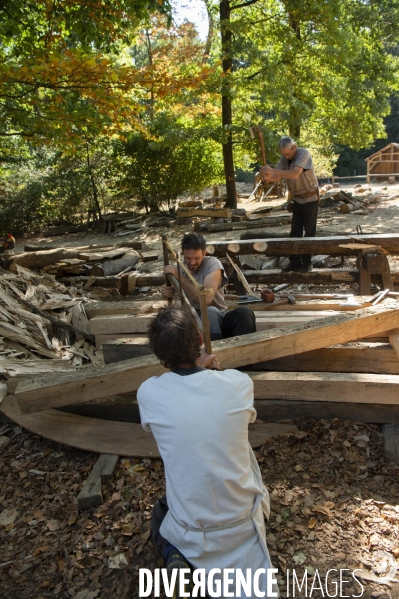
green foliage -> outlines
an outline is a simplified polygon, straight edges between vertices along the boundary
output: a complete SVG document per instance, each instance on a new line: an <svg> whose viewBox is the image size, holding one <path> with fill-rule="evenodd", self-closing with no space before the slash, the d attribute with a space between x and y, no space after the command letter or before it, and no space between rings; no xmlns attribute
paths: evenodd
<svg viewBox="0 0 399 599"><path fill-rule="evenodd" d="M162 113L155 120L151 129L153 137L149 138L133 133L126 142L121 142L119 148L118 167L123 169L124 175L122 181L118 182L119 190L115 197L130 197L136 200L137 206L148 211L161 209L166 206L168 207L181 195L199 191L204 187L221 180L223 170L219 146L212 140L204 138L200 130L185 127L182 123Z"/></svg>

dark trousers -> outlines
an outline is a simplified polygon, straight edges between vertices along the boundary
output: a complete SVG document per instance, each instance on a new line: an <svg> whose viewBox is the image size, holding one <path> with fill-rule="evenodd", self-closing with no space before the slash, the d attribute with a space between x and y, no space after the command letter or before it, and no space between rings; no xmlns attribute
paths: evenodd
<svg viewBox="0 0 399 599"><path fill-rule="evenodd" d="M228 338L240 335L250 334L256 332L256 321L254 312L248 307L242 306L227 312L223 315L222 326L222 332L223 338Z"/></svg>
<svg viewBox="0 0 399 599"><path fill-rule="evenodd" d="M316 237L316 231L317 219L319 204L318 200L301 204L293 200L293 206L292 219L290 237L295 237L299 238L303 237L303 232L305 237ZM306 266L311 264L311 254L304 254L302 255L292 255L289 257L292 265L297 266L305 265Z"/></svg>
<svg viewBox="0 0 399 599"><path fill-rule="evenodd" d="M163 557L166 548L169 544L167 540L163 538L160 532L160 528L163 521L169 509L167 503L166 496L163 496L154 504L152 512L151 523L151 532L153 543L158 552L161 557Z"/></svg>
<svg viewBox="0 0 399 599"><path fill-rule="evenodd" d="M210 306L208 309L208 317L211 336L211 340L218 340L251 333L256 332L256 322L254 312L249 308L244 306L228 311L224 314L214 306Z"/></svg>

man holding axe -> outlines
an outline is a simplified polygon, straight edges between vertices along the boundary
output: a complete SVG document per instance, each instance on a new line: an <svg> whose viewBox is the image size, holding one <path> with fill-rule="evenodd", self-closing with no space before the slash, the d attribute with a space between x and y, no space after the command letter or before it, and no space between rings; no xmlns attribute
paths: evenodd
<svg viewBox="0 0 399 599"><path fill-rule="evenodd" d="M266 181L275 182L281 177L286 179L292 202L292 219L290 237L302 238L305 231L305 237L315 237L319 202L319 193L318 182L316 177L310 152L304 148L299 148L291 137L286 136L281 138L279 142L280 160L275 168L266 166L262 167L260 172ZM295 271L305 273L312 271L311 255L291 255L289 265L282 270L289 271Z"/></svg>

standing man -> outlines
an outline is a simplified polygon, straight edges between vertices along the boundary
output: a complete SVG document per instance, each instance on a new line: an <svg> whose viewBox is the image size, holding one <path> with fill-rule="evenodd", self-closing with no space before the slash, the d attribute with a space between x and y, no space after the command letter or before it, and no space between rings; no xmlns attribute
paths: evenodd
<svg viewBox="0 0 399 599"><path fill-rule="evenodd" d="M266 181L275 182L281 177L286 179L290 195L292 199L292 219L290 237L303 237L303 230L306 237L315 237L319 202L319 195L318 182L316 177L310 152L304 148L298 148L293 139L287 136L281 138L278 145L281 157L275 168L267 167L262 167L261 172ZM282 270L306 273L312 271L311 255L291 255L289 265Z"/></svg>
<svg viewBox="0 0 399 599"><path fill-rule="evenodd" d="M224 298L224 286L229 282L222 264L216 257L206 255L206 241L204 236L194 233L184 235L182 242L182 251L185 265L196 282L203 285L208 291L206 296L211 337L212 340L216 340L256 332L256 323L253 311L246 307L240 307L229 311ZM189 280L186 274L183 270L181 278L182 287L187 295L190 302L200 315L199 295L197 289ZM173 288L163 285L160 290L164 298L172 297L174 293ZM177 268L172 265L164 266L164 274L172 274L177 280L178 276Z"/></svg>
<svg viewBox="0 0 399 599"><path fill-rule="evenodd" d="M153 542L164 560L169 576L173 569L189 568L204 569L206 574L219 568L219 573L215 578L223 579L223 569L230 569L230 588L220 595L211 596L250 597L278 597L266 540L264 516L269 517L270 508L268 491L262 481L260 469L248 440L248 425L255 421L253 382L247 374L231 369L223 371L213 370L215 357L201 354L202 336L192 313L183 308L164 308L151 322L148 333L151 347L161 363L171 371L147 379L140 387L137 394L142 426L154 435L164 464L167 495L158 500L153 507L151 527ZM252 583L250 594L234 593L238 569L245 575L249 568L253 578L259 572L259 595ZM174 597L185 596L181 589Z"/></svg>

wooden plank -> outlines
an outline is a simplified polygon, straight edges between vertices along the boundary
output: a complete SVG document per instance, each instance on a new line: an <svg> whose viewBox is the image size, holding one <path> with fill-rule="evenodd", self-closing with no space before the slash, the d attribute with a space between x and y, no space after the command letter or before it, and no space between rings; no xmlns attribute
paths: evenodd
<svg viewBox="0 0 399 599"><path fill-rule="evenodd" d="M399 234L368 234L370 235L337 236L305 238L265 238L247 241L243 240L225 241L219 241L211 243L207 245L207 253L218 257L226 255L228 245L234 244L238 247L236 252L228 251L231 253L243 254L262 253L268 256L288 256L294 254L317 254L356 255L356 251L349 248L341 248L340 244L347 244L356 241L360 243L368 243L382 247L391 254L399 254ZM263 252L259 252L255 251L253 245L256 242L267 242L267 249Z"/></svg>
<svg viewBox="0 0 399 599"><path fill-rule="evenodd" d="M382 304L376 306L304 323L246 335L236 338L213 342L213 350L220 361L222 368L233 368L272 359L321 348L333 344L343 343L367 335L384 332L390 329L399 328L399 303L386 306ZM42 378L38 377L30 382L21 381L15 391L21 410L25 413L32 413L51 408L81 403L113 395L116 389L121 393L135 391L142 382L151 376L156 376L165 371L154 356L146 356L132 360L127 360L121 363L105 365L102 369L90 369L72 375L60 373L57 377L51 375Z"/></svg>
<svg viewBox="0 0 399 599"><path fill-rule="evenodd" d="M399 464L399 424L385 424L383 427L384 451L387 460L394 463Z"/></svg>
<svg viewBox="0 0 399 599"><path fill-rule="evenodd" d="M90 332L95 335L102 334L102 335L109 334L146 333L149 325L155 316L154 314L148 315L138 316L132 314L128 315L115 315L97 316L89 320Z"/></svg>
<svg viewBox="0 0 399 599"><path fill-rule="evenodd" d="M369 342L359 343L355 342L311 351L258 363L253 368L258 371L311 372L351 372L399 375L399 362L390 344Z"/></svg>
<svg viewBox="0 0 399 599"><path fill-rule="evenodd" d="M149 300L132 300L131 298L121 299L118 298L118 301L104 301L90 302L85 305L85 310L89 320L95 316L118 314L136 314L142 311L155 312L162 307L166 307L166 302L163 300L157 299L153 301Z"/></svg>
<svg viewBox="0 0 399 599"><path fill-rule="evenodd" d="M144 431L141 424L128 422L118 422L80 416L55 410L50 410L30 415L20 415L15 399L8 395L0 410L9 418L18 424L34 433L57 442L84 450L99 453L105 453L120 456L149 458L160 457L159 451L153 435ZM297 431L296 427L290 424L264 423L259 426L255 424L249 427L249 440L255 449L265 442L268 438Z"/></svg>
<svg viewBox="0 0 399 599"><path fill-rule="evenodd" d="M290 372L269 372L265 373L249 373L254 383L255 399L272 399L361 403L377 403L399 405L399 375L352 373L308 372L304 373Z"/></svg>
<svg viewBox="0 0 399 599"><path fill-rule="evenodd" d="M85 305L85 310L89 319L95 316L118 314L137 314L138 312L149 313L154 313L166 305L165 301L156 299L153 301L134 300L127 298L120 301L105 301L91 302ZM359 307L345 306L339 306L345 300L339 299L318 300L297 300L296 305L282 305L273 307L262 303L257 303L248 305L254 312L261 311L266 308L272 312L290 311L294 312L299 311L321 311L325 312L333 310L340 311L355 310ZM371 304L369 296L360 297L356 295L356 300L365 307ZM225 299L229 309L233 309L239 306L236 300Z"/></svg>
<svg viewBox="0 0 399 599"><path fill-rule="evenodd" d="M111 479L115 470L119 459L119 455L101 454L93 468L89 476L79 494L77 499L79 509L95 507L103 503L101 484L103 480L105 481Z"/></svg>

